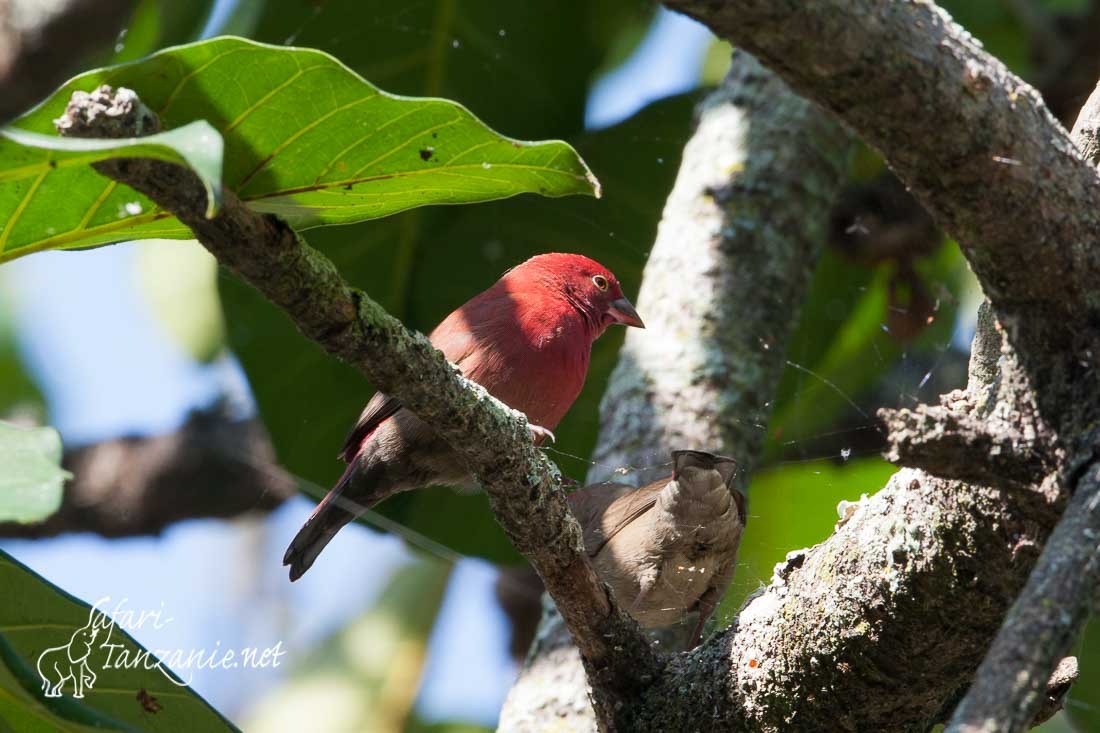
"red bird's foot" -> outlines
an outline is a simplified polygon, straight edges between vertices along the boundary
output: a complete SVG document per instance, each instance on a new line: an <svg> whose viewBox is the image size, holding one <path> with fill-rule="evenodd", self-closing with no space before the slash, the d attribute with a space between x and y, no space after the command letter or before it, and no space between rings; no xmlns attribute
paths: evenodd
<svg viewBox="0 0 1100 733"><path fill-rule="evenodd" d="M534 443L539 444L547 440L551 443L556 443L556 438L553 432L548 429L538 425L530 424L529 423L528 428L531 434Z"/></svg>

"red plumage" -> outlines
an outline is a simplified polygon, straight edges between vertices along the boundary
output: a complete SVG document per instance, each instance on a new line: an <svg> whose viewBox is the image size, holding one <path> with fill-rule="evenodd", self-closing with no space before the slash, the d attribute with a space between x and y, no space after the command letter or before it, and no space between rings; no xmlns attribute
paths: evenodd
<svg viewBox="0 0 1100 733"><path fill-rule="evenodd" d="M447 316L432 332L429 340L468 377L513 408L526 413L530 425L553 431L578 396L587 374L592 344L612 323L644 327L613 274L597 262L581 255L553 253L535 256L504 274L496 283ZM340 452L349 465L338 483L322 501L293 540L283 559L293 581L309 568L321 550L344 525L394 493L434 484L468 485L473 483L448 445L423 422L394 399L378 392L369 402Z"/></svg>

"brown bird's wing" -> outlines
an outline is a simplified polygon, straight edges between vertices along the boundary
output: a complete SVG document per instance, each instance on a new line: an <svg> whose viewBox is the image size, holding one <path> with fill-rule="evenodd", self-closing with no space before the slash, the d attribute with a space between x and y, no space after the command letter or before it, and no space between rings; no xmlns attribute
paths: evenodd
<svg viewBox="0 0 1100 733"><path fill-rule="evenodd" d="M365 439L384 421L398 412L403 407L400 401L381 392L376 392L368 402L356 423L343 443L338 456L349 463L354 459ZM431 335L432 344L442 351L447 359L453 363L460 366L474 350L476 343L471 334L459 330L442 328L442 324Z"/></svg>
<svg viewBox="0 0 1100 733"><path fill-rule="evenodd" d="M590 557L595 557L606 544L631 523L653 508L661 491L672 478L668 476L639 489L621 484L599 484L583 488L570 496L574 511L583 528L586 551Z"/></svg>
<svg viewBox="0 0 1100 733"><path fill-rule="evenodd" d="M739 490L731 486L730 489L734 501L737 507L738 514L742 527L746 526L747 520L747 497Z"/></svg>

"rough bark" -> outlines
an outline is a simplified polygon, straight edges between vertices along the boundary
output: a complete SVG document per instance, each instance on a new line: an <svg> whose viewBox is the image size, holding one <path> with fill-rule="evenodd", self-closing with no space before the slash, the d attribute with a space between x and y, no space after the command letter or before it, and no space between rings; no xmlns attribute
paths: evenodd
<svg viewBox="0 0 1100 733"><path fill-rule="evenodd" d="M60 509L44 521L32 524L0 523L0 537L47 537L69 532L93 532L109 538L159 533L174 522L196 518L227 518L250 512L267 512L296 493L296 482L278 467L266 430L257 420L232 419L216 406L210 410L194 412L180 429L164 435L119 438L65 451L62 464L74 476L66 483Z"/></svg>
<svg viewBox="0 0 1100 733"><path fill-rule="evenodd" d="M655 244L647 261L637 305L647 318L647 330L628 334L601 404L600 436L588 482L609 479L611 467L662 464L671 448L697 448L728 453L738 458L742 477L750 473L762 445L774 392L782 372L786 347L829 224L829 212L837 194L849 145L847 135L818 109L797 96L747 54L738 53L725 84L701 105L699 125L685 148L680 171L665 208ZM665 466L629 474L639 485L668 474Z"/></svg>
<svg viewBox="0 0 1100 733"><path fill-rule="evenodd" d="M644 274L637 307L646 314L647 328L641 338L629 333L601 405L600 437L589 482L609 479L614 466L654 466L647 471L632 471L626 479L640 484L667 473L668 451L673 448L700 448L737 457L743 479L759 455L772 399L784 366L784 354L829 224L831 207L839 191L850 142L846 134L813 105L795 95L746 53L736 53L727 79L699 106L697 127L687 145ZM501 731L588 730L595 728L579 657L549 603L526 665L505 704L500 723Z"/></svg>
<svg viewBox="0 0 1100 733"><path fill-rule="evenodd" d="M1061 469L1067 474L1062 481L1075 493L1053 533L1023 591L1010 610L1004 624L977 673L973 685L952 718L948 731L993 733L1025 730L1044 701L1045 680L1078 636L1091 611L1100 585L1100 463L1096 463L1096 452L1100 445L1100 431L1095 428L1085 432L1084 452L1072 457L1070 463ZM1095 166L1100 160L1097 132L1100 127L1100 84L1084 105L1071 135L1087 161Z"/></svg>
<svg viewBox="0 0 1100 733"><path fill-rule="evenodd" d="M556 602L582 654L598 715L607 730L625 730L618 722L630 699L658 673L658 661L634 621L619 611L587 561L580 529L568 508L557 469L532 443L525 419L463 376L421 334L409 331L366 294L347 285L330 259L304 242L279 218L250 211L228 190L215 217L206 218L206 196L200 181L189 169L148 159L120 159L96 164L96 170L139 191L183 221L217 259L285 311L302 333L330 352L361 370L379 389L392 395L430 424L453 447L485 489L494 514L518 550L532 563ZM91 137L157 129L155 117L134 95L116 95L106 86L90 94L75 94L58 126L65 134Z"/></svg>

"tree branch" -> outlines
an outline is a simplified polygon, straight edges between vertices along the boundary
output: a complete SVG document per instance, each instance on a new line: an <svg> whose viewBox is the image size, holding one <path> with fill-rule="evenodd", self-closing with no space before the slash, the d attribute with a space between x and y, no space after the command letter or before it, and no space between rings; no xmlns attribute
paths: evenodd
<svg viewBox="0 0 1100 733"><path fill-rule="evenodd" d="M629 333L602 403L600 438L589 482L608 479L616 466L649 466L666 462L671 447L703 448L737 457L743 481L758 457L789 338L806 295L813 266L827 233L831 207L843 178L850 138L815 106L798 97L747 53L737 52L725 82L699 106L697 126L689 140L646 267L638 301L648 325L641 338ZM533 649L503 708L500 731L592 730L594 718L585 698L579 658L552 607L546 607ZM632 471L627 480L641 484L668 468ZM653 698L648 690L642 697L647 703L677 705L673 698ZM662 649L675 638L664 635Z"/></svg>
<svg viewBox="0 0 1100 733"><path fill-rule="evenodd" d="M975 677L975 682L955 713L947 730L957 733L1025 731L1043 702L1043 685L1058 662L1075 641L1088 617L1100 583L1100 437L1095 430L1089 434L1091 450L1080 454L1066 468L1065 484L1075 493L1048 542L1024 590L1014 604ZM1100 89L1098 85L1081 111L1072 135L1090 164L1095 165L1100 159L1096 130L1100 129Z"/></svg>
<svg viewBox="0 0 1100 733"><path fill-rule="evenodd" d="M698 127L686 147L677 181L667 201L654 247L647 262L638 301L648 320L645 333L628 333L601 405L600 436L588 482L611 479L610 467L663 463L671 447L694 447L736 456L742 482L751 472L760 452L786 352L821 247L829 230L829 212L843 180L850 137L746 53L737 53L726 82L700 106ZM668 472L661 467L630 476L641 485Z"/></svg>
<svg viewBox="0 0 1100 733"><path fill-rule="evenodd" d="M32 524L0 523L0 537L46 537L68 532L94 532L107 537L157 534L174 522L192 518L231 517L247 512L271 510L296 492L295 481L276 467L274 453L265 429L257 420L232 420L218 404L213 409L194 412L176 432L150 437L124 437L66 451L62 465L74 475L65 485L61 508L43 522Z"/></svg>
<svg viewBox="0 0 1100 733"><path fill-rule="evenodd" d="M694 17L777 71L794 89L828 108L879 151L940 225L958 240L1012 344L1018 349L1044 418L1057 428L1084 422L1079 411L1064 412L1067 404L1092 412L1100 384L1100 354L1085 355L1094 340L1084 338L1100 308L1100 294L1094 286L1100 267L1100 247L1087 246L1100 230L1097 172L1081 158L1068 135L1046 109L1035 91L982 49L976 41L933 3L863 0L668 0L667 5ZM1049 369L1051 354L1065 355L1059 369Z"/></svg>
<svg viewBox="0 0 1100 733"><path fill-rule="evenodd" d="M880 409L878 415L888 430L886 459L898 465L920 468L940 477L985 484L1024 487L1040 482L1052 469L1042 453L1027 436L1005 421L994 421L976 414L975 405L965 392L958 390L942 397L942 406L919 405L912 409Z"/></svg>
<svg viewBox="0 0 1100 733"><path fill-rule="evenodd" d="M281 219L251 211L226 190L222 208L213 219L205 218L205 193L194 173L181 167L147 159L123 159L97 164L98 171L137 190L179 218L214 256L286 312L302 333L334 355L357 367L380 389L396 397L428 423L454 448L487 492L493 512L517 549L532 563L555 600L583 656L596 710L603 725L613 731L632 690L649 682L658 671L658 661L634 622L617 608L587 561L579 527L567 506L557 470L531 442L524 417L490 396L483 388L467 380L434 349L424 335L409 331L363 292L349 287L329 259L306 244ZM108 87L89 95L74 94L60 128L72 135L95 136L102 130L118 130L152 115L139 103L112 116L124 124L114 124L103 111L117 104Z"/></svg>

